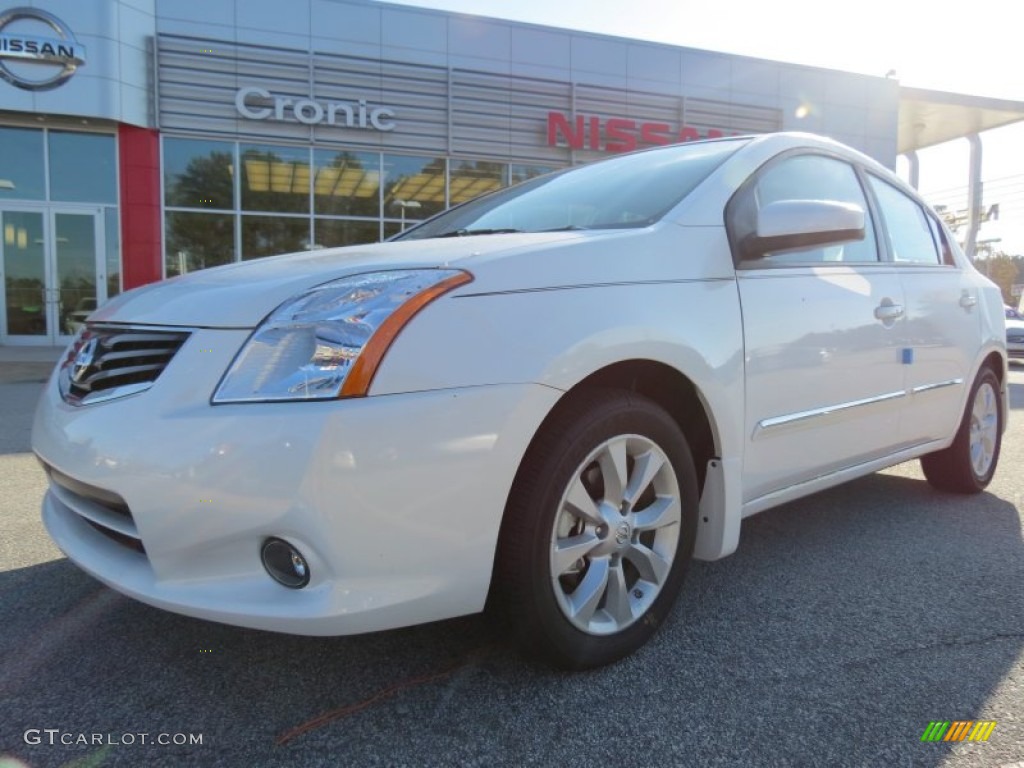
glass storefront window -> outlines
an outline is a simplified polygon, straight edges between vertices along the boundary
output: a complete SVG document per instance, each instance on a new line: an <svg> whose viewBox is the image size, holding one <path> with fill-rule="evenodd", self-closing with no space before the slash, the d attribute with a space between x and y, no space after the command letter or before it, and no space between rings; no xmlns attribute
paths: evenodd
<svg viewBox="0 0 1024 768"><path fill-rule="evenodd" d="M522 164L512 164L510 167L510 183L512 185L558 170L557 168L542 165Z"/></svg>
<svg viewBox="0 0 1024 768"><path fill-rule="evenodd" d="M235 206L233 192L234 143L168 138L163 143L163 160L165 204L172 207L203 208L233 210Z"/></svg>
<svg viewBox="0 0 1024 768"><path fill-rule="evenodd" d="M121 271L119 225L118 212L116 208L106 208L104 212L105 256L107 291L107 298L112 298L121 292Z"/></svg>
<svg viewBox="0 0 1024 768"><path fill-rule="evenodd" d="M244 215L242 219L242 260L301 251L310 249L310 220L305 217L262 216Z"/></svg>
<svg viewBox="0 0 1024 768"><path fill-rule="evenodd" d="M5 279L6 333L13 335L46 335L46 323L44 294L46 265L44 250L43 213L33 212L1 211L0 216L0 229L2 229Z"/></svg>
<svg viewBox="0 0 1024 768"><path fill-rule="evenodd" d="M337 247L357 244L374 243L380 240L378 221L324 219L318 218L314 220L315 238L315 247L320 248Z"/></svg>
<svg viewBox="0 0 1024 768"><path fill-rule="evenodd" d="M507 166L501 163L487 161L469 160L452 160L450 164L449 197L452 206L498 189L507 185Z"/></svg>
<svg viewBox="0 0 1024 768"><path fill-rule="evenodd" d="M49 145L50 200L60 202L117 203L117 188L115 146L115 139L112 135L48 131Z"/></svg>
<svg viewBox="0 0 1024 768"><path fill-rule="evenodd" d="M315 175L313 183L316 214L368 216L380 216L380 155L375 153L361 153L314 150Z"/></svg>
<svg viewBox="0 0 1024 768"><path fill-rule="evenodd" d="M438 158L384 155L383 160L384 176L383 213L385 217L408 221L424 219L445 209L445 186L446 164L445 158Z"/></svg>
<svg viewBox="0 0 1024 768"><path fill-rule="evenodd" d="M36 129L0 127L0 199L44 200L46 196L44 173L43 131Z"/></svg>
<svg viewBox="0 0 1024 768"><path fill-rule="evenodd" d="M389 237L456 204L557 169L543 165L425 156L381 154L377 152L235 142L164 136L163 159L167 276L230 262L299 251L376 242ZM117 270L108 265L111 297L116 294ZM204 215L196 209L212 209Z"/></svg>
<svg viewBox="0 0 1024 768"><path fill-rule="evenodd" d="M241 206L243 210L269 212L310 212L310 149L275 146L262 146L242 144L240 154L241 176Z"/></svg>
<svg viewBox="0 0 1024 768"><path fill-rule="evenodd" d="M166 276L170 277L235 261L234 228L234 214L167 212L165 237L166 249Z"/></svg>

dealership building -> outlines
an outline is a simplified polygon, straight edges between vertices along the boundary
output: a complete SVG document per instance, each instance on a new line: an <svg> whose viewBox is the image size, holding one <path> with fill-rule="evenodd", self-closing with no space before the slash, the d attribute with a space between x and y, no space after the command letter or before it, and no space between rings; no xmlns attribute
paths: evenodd
<svg viewBox="0 0 1024 768"><path fill-rule="evenodd" d="M974 208L981 210L978 132L1024 119L1024 103L902 88L896 80L533 25L355 0L48 0L33 0L32 6L0 6L0 233L0 344L62 344L89 310L122 290L198 269L290 251L377 241L450 205L547 171L637 148L716 136L794 130L825 134L861 150L892 168L903 153L915 177L914 150L959 137L975 137L971 174Z"/></svg>

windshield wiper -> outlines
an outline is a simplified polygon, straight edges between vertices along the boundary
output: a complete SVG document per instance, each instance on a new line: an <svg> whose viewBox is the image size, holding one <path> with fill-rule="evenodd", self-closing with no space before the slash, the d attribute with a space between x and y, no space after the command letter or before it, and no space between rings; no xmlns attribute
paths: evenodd
<svg viewBox="0 0 1024 768"><path fill-rule="evenodd" d="M521 230L513 228L489 228L474 229L460 228L431 236L435 238L458 237L478 235L506 234L507 233L520 233Z"/></svg>

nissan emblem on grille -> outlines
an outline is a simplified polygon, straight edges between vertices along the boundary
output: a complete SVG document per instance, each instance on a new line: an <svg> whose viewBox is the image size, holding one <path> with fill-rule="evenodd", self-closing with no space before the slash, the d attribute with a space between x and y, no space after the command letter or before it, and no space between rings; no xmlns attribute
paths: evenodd
<svg viewBox="0 0 1024 768"><path fill-rule="evenodd" d="M73 363L72 367L71 378L76 384L80 384L86 377L94 361L96 350L100 340L96 337L93 337L86 343L78 353Z"/></svg>
<svg viewBox="0 0 1024 768"><path fill-rule="evenodd" d="M78 339L60 368L58 382L62 397L72 405L84 405L140 393L151 387L188 337L188 331L159 331L145 328L109 327L91 324Z"/></svg>

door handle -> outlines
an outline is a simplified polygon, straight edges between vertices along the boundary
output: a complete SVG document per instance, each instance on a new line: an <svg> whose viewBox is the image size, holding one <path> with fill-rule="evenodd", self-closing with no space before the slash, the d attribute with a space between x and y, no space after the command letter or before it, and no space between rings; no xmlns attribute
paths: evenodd
<svg viewBox="0 0 1024 768"><path fill-rule="evenodd" d="M874 311L875 318L883 322L891 322L896 320L903 316L904 312L903 306L894 302L889 298L884 298Z"/></svg>
<svg viewBox="0 0 1024 768"><path fill-rule="evenodd" d="M965 289L962 293L959 303L961 307L968 311L974 307L977 303L977 298Z"/></svg>

